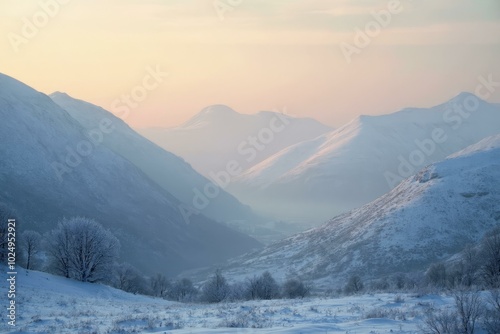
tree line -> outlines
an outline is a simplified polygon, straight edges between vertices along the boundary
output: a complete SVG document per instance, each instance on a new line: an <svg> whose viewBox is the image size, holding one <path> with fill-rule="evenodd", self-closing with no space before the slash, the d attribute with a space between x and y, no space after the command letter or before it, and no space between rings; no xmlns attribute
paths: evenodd
<svg viewBox="0 0 500 334"><path fill-rule="evenodd" d="M158 273L150 277L144 275L130 263L118 263L120 242L112 233L94 220L82 217L76 217L61 220L55 229L43 235L35 231L26 230L21 233L18 241L22 256L20 263L27 269L36 269L83 282L107 284L130 293L149 295L176 301L200 301L210 303L215 303L230 300L273 299L282 297L291 298L301 298L307 296L310 290L300 279L290 279L281 285L267 272L238 283L230 284L218 269L203 285L196 287L191 280L184 278L173 280L168 279L165 275ZM0 237L0 258L3 262L3 239ZM7 210L0 208L0 218L8 215Z"/></svg>

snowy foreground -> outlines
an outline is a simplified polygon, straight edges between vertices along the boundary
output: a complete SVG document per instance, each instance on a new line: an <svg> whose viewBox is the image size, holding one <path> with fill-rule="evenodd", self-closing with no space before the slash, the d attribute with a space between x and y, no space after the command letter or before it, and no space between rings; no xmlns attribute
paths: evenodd
<svg viewBox="0 0 500 334"><path fill-rule="evenodd" d="M423 318L423 314L431 307L440 308L453 307L453 299L437 295L418 297L409 295L381 294L336 298L310 298L302 300L285 300L255 301L215 304L183 304L130 294L102 285L81 283L40 272L28 272L23 270L19 272L17 279L17 296L16 301L18 305L16 328L8 326L5 320L1 323L0 332L25 333L162 333L166 332L181 333L337 333L361 334L366 333L416 333ZM2 291L6 287L2 282Z"/></svg>

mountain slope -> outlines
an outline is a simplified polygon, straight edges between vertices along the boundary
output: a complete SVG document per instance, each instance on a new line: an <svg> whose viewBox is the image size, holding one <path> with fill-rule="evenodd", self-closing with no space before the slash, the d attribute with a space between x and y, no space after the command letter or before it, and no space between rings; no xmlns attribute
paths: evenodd
<svg viewBox="0 0 500 334"><path fill-rule="evenodd" d="M124 122L109 112L99 107L81 100L74 99L66 94L57 92L50 95L53 101L63 108L85 128L89 131L98 129L100 122L104 119L109 119L113 125L113 131L104 135L102 141L103 145L131 162L147 175L151 179L188 206L188 208L183 208L186 216L190 215L190 209L197 210L203 214L217 221L224 222L238 221L242 224L250 226L263 222L263 218L254 214L250 207L244 205L231 195L219 188L215 197L208 196L205 189L211 182L191 168L191 166L175 155L166 151L137 133Z"/></svg>
<svg viewBox="0 0 500 334"><path fill-rule="evenodd" d="M485 232L500 224L500 135L495 135L467 148L438 163L426 167L413 176L406 179L391 191L372 202L333 219L324 225L273 244L261 250L236 259L228 267L229 274L238 275L250 270L260 271L269 270L282 277L288 272L325 283L342 281L348 275L356 273L366 277L374 277L399 272L421 270L434 261L443 259L461 250L466 243L478 241Z"/></svg>
<svg viewBox="0 0 500 334"><path fill-rule="evenodd" d="M296 144L281 151L261 163L254 166L235 179L228 190L256 209L286 218L288 214L307 220L319 221L366 203L387 192L405 178L415 173L427 164L440 160L451 154L488 136L500 133L500 109L497 105L488 103L468 93L462 93L447 103L428 109L409 108L392 114L377 116L361 116L340 128L311 140ZM270 198L280 198L282 203L274 202L272 206L268 205Z"/></svg>
<svg viewBox="0 0 500 334"><path fill-rule="evenodd" d="M167 150L179 155L185 159L198 171L206 176L210 176L210 172L217 172L226 170L226 164L230 161L236 160L240 166L244 170L263 160L282 149L299 142L316 137L332 129L310 118L294 118L278 112L261 112L252 115L240 114L225 105L215 105L206 108L179 127L171 128L150 128L138 130L141 134ZM251 142L253 137L256 142Z"/></svg>
<svg viewBox="0 0 500 334"><path fill-rule="evenodd" d="M129 161L100 144L74 119L47 96L6 75L0 74L0 156L0 201L16 211L20 219L22 229L33 229L43 232L53 228L62 217L85 216L96 219L119 237L122 245L121 259L132 263L147 273L159 272L176 273L185 269L216 262L235 254L247 251L258 245L256 241L213 221L202 215L193 215L188 225L179 209L180 202L168 192L160 187Z"/></svg>

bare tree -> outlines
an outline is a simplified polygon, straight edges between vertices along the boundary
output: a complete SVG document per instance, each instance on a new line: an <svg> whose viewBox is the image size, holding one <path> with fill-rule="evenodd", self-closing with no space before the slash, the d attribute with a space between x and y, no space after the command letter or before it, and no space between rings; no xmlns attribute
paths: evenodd
<svg viewBox="0 0 500 334"><path fill-rule="evenodd" d="M455 334L459 333L457 316L456 312L448 310L444 310L440 311L431 309L426 312L426 315L424 319L424 323L421 329L424 334Z"/></svg>
<svg viewBox="0 0 500 334"><path fill-rule="evenodd" d="M483 311L483 307L481 299L479 293L476 292L460 290L454 294L455 304L457 311L459 325L459 329L460 333L467 334L472 334L475 332L476 324Z"/></svg>
<svg viewBox="0 0 500 334"><path fill-rule="evenodd" d="M259 277L255 276L246 280L246 293L249 299L253 300L258 299L259 278Z"/></svg>
<svg viewBox="0 0 500 334"><path fill-rule="evenodd" d="M495 289L490 291L490 295L488 299L489 309L484 313L486 313L485 317L484 326L486 330L489 334L496 334L500 333L500 289Z"/></svg>
<svg viewBox="0 0 500 334"><path fill-rule="evenodd" d="M217 269L212 277L207 281L203 287L202 293L202 299L209 303L218 303L226 299L230 291L229 286L225 278L221 273L220 269Z"/></svg>
<svg viewBox="0 0 500 334"><path fill-rule="evenodd" d="M240 301L247 300L251 299L251 298L248 287L248 281L244 281L246 282L236 282L230 285L230 292L227 298L227 300L232 301Z"/></svg>
<svg viewBox="0 0 500 334"><path fill-rule="evenodd" d="M303 298L307 296L310 292L310 288L307 286L301 281L297 279L289 279L284 283L283 288L283 293L285 297L290 298Z"/></svg>
<svg viewBox="0 0 500 334"><path fill-rule="evenodd" d="M150 291L147 286L147 282L139 270L132 265L128 263L124 263L120 264L115 264L113 286L124 291L136 294L149 294Z"/></svg>
<svg viewBox="0 0 500 334"><path fill-rule="evenodd" d="M99 224L93 220L79 217L66 220L66 219L59 223L58 228L52 231L48 237L49 243L49 253L52 257L54 269L59 273L67 277L76 279L83 282L92 282L103 281L107 279L111 276L114 260L118 257L119 241L110 231L106 230Z"/></svg>
<svg viewBox="0 0 500 334"><path fill-rule="evenodd" d="M169 295L173 300L180 301L187 301L192 300L197 293L197 291L192 282L192 281L186 278L183 278L178 280L173 284Z"/></svg>
<svg viewBox="0 0 500 334"><path fill-rule="evenodd" d="M465 290L458 290L454 294L455 305L456 309L452 311L448 310L439 311L434 309L428 311L424 320L423 332L427 334L471 334L475 333L477 321L480 319L483 311L483 305L479 293Z"/></svg>
<svg viewBox="0 0 500 334"><path fill-rule="evenodd" d="M26 269L30 270L34 268L34 258L39 252L41 248L41 242L42 238L41 234L35 231L31 230L25 230L21 235L21 244L24 254L26 261Z"/></svg>
<svg viewBox="0 0 500 334"><path fill-rule="evenodd" d="M257 285L257 296L259 299L268 300L278 298L280 294L280 290L279 286L275 280L270 273L266 271L258 278Z"/></svg>
<svg viewBox="0 0 500 334"><path fill-rule="evenodd" d="M165 298L167 297L170 290L172 286L169 280L162 274L158 273L150 279L150 284L153 295L158 297Z"/></svg>

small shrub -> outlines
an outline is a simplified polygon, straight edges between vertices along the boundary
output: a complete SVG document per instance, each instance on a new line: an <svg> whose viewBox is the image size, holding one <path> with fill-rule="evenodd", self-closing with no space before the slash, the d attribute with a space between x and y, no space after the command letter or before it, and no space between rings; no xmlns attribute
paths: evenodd
<svg viewBox="0 0 500 334"><path fill-rule="evenodd" d="M404 303L405 301L404 297L400 295L396 295L394 299L394 303Z"/></svg>
<svg viewBox="0 0 500 334"><path fill-rule="evenodd" d="M289 279L284 283L283 288L283 293L284 297L292 299L299 298L303 298L310 294L310 288L305 285L302 281L295 279Z"/></svg>
<svg viewBox="0 0 500 334"><path fill-rule="evenodd" d="M360 277L356 275L352 275L349 279L345 287L344 288L344 292L347 294L355 294L360 292L364 289L364 285Z"/></svg>
<svg viewBox="0 0 500 334"><path fill-rule="evenodd" d="M424 319L424 323L421 329L424 334L453 334L458 333L458 322L456 312L449 310L444 310L440 311L432 309L428 309Z"/></svg>

